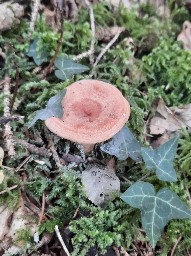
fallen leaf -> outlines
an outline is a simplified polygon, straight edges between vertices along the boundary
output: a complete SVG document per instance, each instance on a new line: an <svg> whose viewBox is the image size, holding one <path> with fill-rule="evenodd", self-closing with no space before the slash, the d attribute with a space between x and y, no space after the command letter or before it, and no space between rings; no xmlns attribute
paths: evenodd
<svg viewBox="0 0 191 256"><path fill-rule="evenodd" d="M113 193L115 192L119 192L120 190L120 181L118 177L116 175L114 169L108 166L109 167L104 167L97 165L88 165L87 169L86 170L82 172L82 184L84 185L85 191L89 200L90 200L96 205L101 205L106 202L113 199L114 197Z"/></svg>
<svg viewBox="0 0 191 256"><path fill-rule="evenodd" d="M111 27L107 27L97 26L96 29L95 35L96 39L97 39L104 42L109 42L117 33L122 32L126 29L125 28L116 26Z"/></svg>
<svg viewBox="0 0 191 256"><path fill-rule="evenodd" d="M156 116L151 119L149 128L150 130L150 134L156 134L154 135L163 134L167 132L174 132L183 128L187 127L191 128L191 104L186 105L182 107L173 107L169 108L167 107L162 99L160 99L157 106L156 111L157 112Z"/></svg>
<svg viewBox="0 0 191 256"><path fill-rule="evenodd" d="M4 158L4 151L2 147L0 147L0 167L2 167L2 163Z"/></svg>
<svg viewBox="0 0 191 256"><path fill-rule="evenodd" d="M0 184L3 182L4 178L4 174L2 170L0 170Z"/></svg>
<svg viewBox="0 0 191 256"><path fill-rule="evenodd" d="M177 41L181 41L183 43L184 49L189 50L191 50L191 23L189 21L185 21L183 24L181 33L178 35L177 40Z"/></svg>
<svg viewBox="0 0 191 256"><path fill-rule="evenodd" d="M22 244L15 244L16 241L18 237L18 231L22 229L29 229L31 233L31 236L33 236L35 232L37 225L37 223L35 223L35 219L33 215L34 214L29 213L27 208L24 205L22 198L20 198L20 202L17 208L18 209L11 210L6 206L4 205L0 206L0 218L1 222L0 237L0 241L4 241L4 243L0 243L0 251L4 249L5 248L7 248L4 255L8 255L5 253L15 252L16 250L17 254L22 248ZM11 255L13 254L8 254Z"/></svg>
<svg viewBox="0 0 191 256"><path fill-rule="evenodd" d="M104 0L111 5L116 9L120 7L121 5L128 9L130 9L134 8L139 4L149 4L153 6L156 10L156 11L159 16L168 17L170 16L170 10L168 6L164 0L159 0L155 1L151 0Z"/></svg>
<svg viewBox="0 0 191 256"><path fill-rule="evenodd" d="M174 133L168 132L166 132L166 133L160 136L151 142L152 149L153 147L154 149L165 143L173 137L174 137Z"/></svg>
<svg viewBox="0 0 191 256"><path fill-rule="evenodd" d="M173 111L173 113L176 117L178 119L184 124L188 127L191 127L191 104L187 104L189 105L186 105L182 107L173 107L169 108Z"/></svg>

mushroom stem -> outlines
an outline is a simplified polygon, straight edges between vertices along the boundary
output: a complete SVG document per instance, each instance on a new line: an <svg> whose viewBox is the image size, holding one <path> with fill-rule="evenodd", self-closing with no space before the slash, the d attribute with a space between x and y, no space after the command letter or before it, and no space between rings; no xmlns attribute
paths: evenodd
<svg viewBox="0 0 191 256"><path fill-rule="evenodd" d="M84 152L87 153L91 152L93 149L95 144L82 144L83 148L84 148Z"/></svg>

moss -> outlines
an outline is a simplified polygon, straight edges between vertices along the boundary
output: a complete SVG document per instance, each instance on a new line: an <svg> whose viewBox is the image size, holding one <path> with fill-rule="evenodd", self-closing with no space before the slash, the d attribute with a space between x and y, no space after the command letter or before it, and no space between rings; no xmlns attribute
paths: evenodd
<svg viewBox="0 0 191 256"><path fill-rule="evenodd" d="M92 247L96 247L99 252L105 253L107 247L113 245L118 246L122 246L128 249L130 246L134 238L139 233L137 228L139 219L139 216L136 211L133 211L126 206L125 204L118 200L115 202L110 204L104 209L94 207L90 207L88 214L88 216L83 216L83 213L79 220L75 220L70 222L69 228L74 235L73 240L72 238L74 249L73 255L79 255L79 253L83 256L87 255L88 250ZM131 217L134 216L134 218Z"/></svg>
<svg viewBox="0 0 191 256"><path fill-rule="evenodd" d="M14 242L20 246L18 247L22 247L22 251L26 251L27 248L32 244L32 240L31 233L29 228L25 229L22 229L18 230L16 242Z"/></svg>

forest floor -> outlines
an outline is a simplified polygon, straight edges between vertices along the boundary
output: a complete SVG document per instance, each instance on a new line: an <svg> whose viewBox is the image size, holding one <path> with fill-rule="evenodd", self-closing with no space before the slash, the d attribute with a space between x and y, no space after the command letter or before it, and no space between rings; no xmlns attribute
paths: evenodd
<svg viewBox="0 0 191 256"><path fill-rule="evenodd" d="M125 1L118 5L119 1L75 0L32 1L31 6L23 0L0 4L0 190L0 255L11 255L114 256L191 255L191 133L191 22L190 5L173 0L169 1ZM62 104L68 100L71 83L89 79L94 86L96 80L108 83L117 93L106 91L100 103L95 103L102 93L102 89L98 89L88 96L77 88L73 93L85 100L85 103L76 102L75 115L87 115L91 125L87 127L86 142L93 136L95 146L87 152L81 143L83 136L78 128L59 125L52 128L54 120L61 120L67 111L68 106ZM101 125L97 123L99 106L106 106L106 112L112 109L111 115L121 107L117 100L118 94L123 104L130 104L130 117L127 109L127 118L119 125L118 117L116 126L121 126L107 139L101 140L108 119ZM77 131L79 138L70 140L69 134L64 138L67 128L73 134ZM90 109L91 104L97 104ZM81 126L85 127L85 121Z"/></svg>

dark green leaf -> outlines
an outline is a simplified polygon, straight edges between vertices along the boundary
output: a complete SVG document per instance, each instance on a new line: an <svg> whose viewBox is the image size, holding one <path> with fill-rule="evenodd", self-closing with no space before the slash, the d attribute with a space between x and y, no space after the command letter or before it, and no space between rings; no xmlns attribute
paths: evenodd
<svg viewBox="0 0 191 256"><path fill-rule="evenodd" d="M146 166L148 170L156 171L156 173L157 177L161 180L172 182L176 181L177 180L176 173L173 167L173 160L175 156L178 144L178 137L174 137L174 138L168 141L167 142L156 149L150 149L145 147L141 148L143 158L145 162Z"/></svg>
<svg viewBox="0 0 191 256"><path fill-rule="evenodd" d="M63 108L61 103L63 98L66 93L66 90L65 90L61 92L60 92L56 95L50 98L47 104L47 107L44 109L36 111L36 115L35 116L28 126L28 128L29 128L35 124L37 120L45 120L49 118L50 117L62 117L63 115Z"/></svg>
<svg viewBox="0 0 191 256"><path fill-rule="evenodd" d="M56 78L57 77L62 80L66 80L71 78L73 75L83 73L85 71L89 70L89 68L83 65L76 63L72 60L68 59L64 57L58 57L55 62L55 66L59 69L55 71Z"/></svg>
<svg viewBox="0 0 191 256"><path fill-rule="evenodd" d="M161 235L161 232L168 222L173 219L180 219L191 218L191 211L188 206L186 206L174 192L166 188L162 189L156 194L155 190L152 184L145 182L137 182L134 184L121 195L121 199L133 207L141 209L142 223L143 227L152 244L154 248L156 244Z"/></svg>
<svg viewBox="0 0 191 256"><path fill-rule="evenodd" d="M30 57L33 57L33 59L36 64L37 65L41 65L42 63L47 61L48 59L49 53L44 50L42 50L38 52L37 50L37 46L39 39L35 39L31 45L30 44L29 50L27 55Z"/></svg>
<svg viewBox="0 0 191 256"><path fill-rule="evenodd" d="M134 160L138 162L141 161L141 148L140 144L130 131L125 125L110 141L102 146L101 145L101 150L111 155L115 155L119 160L124 160L130 157Z"/></svg>

